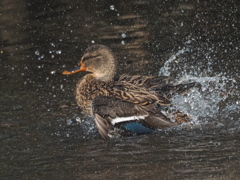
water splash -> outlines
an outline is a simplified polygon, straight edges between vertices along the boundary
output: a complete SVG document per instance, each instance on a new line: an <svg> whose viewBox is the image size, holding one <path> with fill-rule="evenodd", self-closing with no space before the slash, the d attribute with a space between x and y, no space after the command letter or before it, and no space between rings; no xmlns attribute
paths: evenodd
<svg viewBox="0 0 240 180"><path fill-rule="evenodd" d="M235 79L236 78L228 77L225 73L221 73L217 75L211 77L207 76L208 69L211 69L211 67L207 67L205 72L201 73L206 75L204 77L203 75L197 76L187 74L189 68L195 69L197 71L199 67L198 66L194 67L185 64L185 68L179 72L179 66L182 65L181 59L179 56L184 54L185 52L189 52L189 48L183 48L169 58L159 72L159 75L164 76L169 76L177 71L178 72L177 76L178 78L171 83L179 83L196 82L200 84L202 88L194 88L189 91L187 95L178 95L172 98L172 102L174 106L181 111L191 116L196 124L214 124L218 127L227 127L230 131L236 130L236 123L238 128L240 124L240 116L239 112L240 107L239 102L240 97L238 84ZM207 65L211 64L210 59L206 59L210 61Z"/></svg>
<svg viewBox="0 0 240 180"><path fill-rule="evenodd" d="M160 70L159 72L159 76L170 76L171 72L170 65L174 63L178 63L177 58L179 55L184 54L184 53L189 51L189 49L188 48L184 48L180 50L175 54L174 54L165 62L163 66Z"/></svg>
<svg viewBox="0 0 240 180"><path fill-rule="evenodd" d="M193 81L197 82L201 84L201 89L197 88L193 88L187 95L180 95L173 97L173 103L180 107L181 110L184 111L188 112L193 115L199 117L211 117L215 115L218 111L219 109L219 103L224 100L228 97L228 94L220 93L225 89L226 91L226 81L224 81L225 77L195 77L188 75L180 79L178 83L190 82L188 81Z"/></svg>
<svg viewBox="0 0 240 180"><path fill-rule="evenodd" d="M67 119L66 121L66 125L69 126L77 126L81 127L82 133L82 138L88 138L95 134L96 135L97 130L95 125L91 117L87 118L88 119L82 118L78 117L80 116L75 115L75 117L71 119Z"/></svg>

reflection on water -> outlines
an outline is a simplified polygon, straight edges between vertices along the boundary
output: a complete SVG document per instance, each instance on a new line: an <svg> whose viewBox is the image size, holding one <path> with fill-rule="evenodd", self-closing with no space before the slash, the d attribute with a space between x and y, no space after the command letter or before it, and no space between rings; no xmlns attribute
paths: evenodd
<svg viewBox="0 0 240 180"><path fill-rule="evenodd" d="M240 121L239 117L239 80L240 59L239 52L239 1L198 1L194 2L173 0L169 1L122 1L116 2L109 0L62 2L21 1L1 0L1 46L0 61L1 65L0 80L0 110L1 146L0 175L1 179L64 179L68 178L79 179L95 179L100 177L114 179L235 179L239 178L240 157L239 128ZM151 135L125 138L106 141L102 140L95 128L90 117L82 117L74 101L73 90L79 75L74 75L70 77L62 77L60 72L78 62L84 50L92 43L100 43L105 44L112 48L119 58L119 73L162 75L172 75L173 83L187 81L197 81L202 85L202 89L194 89L185 96L176 96L173 100L174 105L193 117L195 124L192 128L184 127L179 127L166 131L161 131Z"/></svg>

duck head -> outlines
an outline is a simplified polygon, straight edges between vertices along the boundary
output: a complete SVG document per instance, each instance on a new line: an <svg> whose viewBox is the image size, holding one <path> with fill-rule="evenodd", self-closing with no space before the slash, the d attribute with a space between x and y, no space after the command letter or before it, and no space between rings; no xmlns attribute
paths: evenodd
<svg viewBox="0 0 240 180"><path fill-rule="evenodd" d="M107 47L103 45L93 45L86 49L80 61L79 66L73 68L73 69L65 71L61 74L66 75L70 75L79 72L84 71L91 72L90 76L91 75L95 78L102 81L111 81L114 77L116 70L116 61L112 51Z"/></svg>

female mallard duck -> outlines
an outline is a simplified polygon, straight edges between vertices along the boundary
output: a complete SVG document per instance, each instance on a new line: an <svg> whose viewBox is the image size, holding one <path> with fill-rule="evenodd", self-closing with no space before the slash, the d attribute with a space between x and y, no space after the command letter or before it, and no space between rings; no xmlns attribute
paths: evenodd
<svg viewBox="0 0 240 180"><path fill-rule="evenodd" d="M87 114L89 114L95 117L95 123L100 134L105 138L114 137L120 135L144 134L149 133L157 129L164 129L189 121L189 117L186 115L176 110L171 113L169 112L171 103L170 98L173 94L184 92L194 86L196 83L184 84L180 84L175 86L168 84L168 77L161 77L136 75L132 76L124 74L117 78L115 76L117 63L112 51L107 47L103 45L94 45L86 49L86 50L80 61L80 66L68 71L63 72L64 75L69 75L77 72L86 71L90 72L77 82L75 95L78 106Z"/></svg>

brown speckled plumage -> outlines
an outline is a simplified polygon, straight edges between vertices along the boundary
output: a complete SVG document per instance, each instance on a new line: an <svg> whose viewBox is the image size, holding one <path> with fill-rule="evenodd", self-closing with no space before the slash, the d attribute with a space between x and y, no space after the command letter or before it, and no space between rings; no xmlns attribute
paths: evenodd
<svg viewBox="0 0 240 180"><path fill-rule="evenodd" d="M189 121L190 118L185 114L177 110L170 115L164 109L170 107L171 103L170 97L177 93L181 93L186 91L195 85L195 83L181 84L174 86L168 83L169 79L168 77L145 76L139 75L132 76L125 74L118 77L120 78L114 78L116 71L117 62L111 50L105 46L101 45L95 45L88 48L85 52L80 62L80 69L76 70L76 72L85 71L91 72L83 77L77 82L75 95L78 106L82 109L82 111L95 117L95 123L101 135L105 138L116 136L116 134L126 135L135 133L135 131L131 132L126 124L129 122L137 122L149 130L145 132L150 132L150 129L166 128L174 126L181 123ZM62 74L71 74L75 72L66 71ZM174 117L172 121L169 116Z"/></svg>

